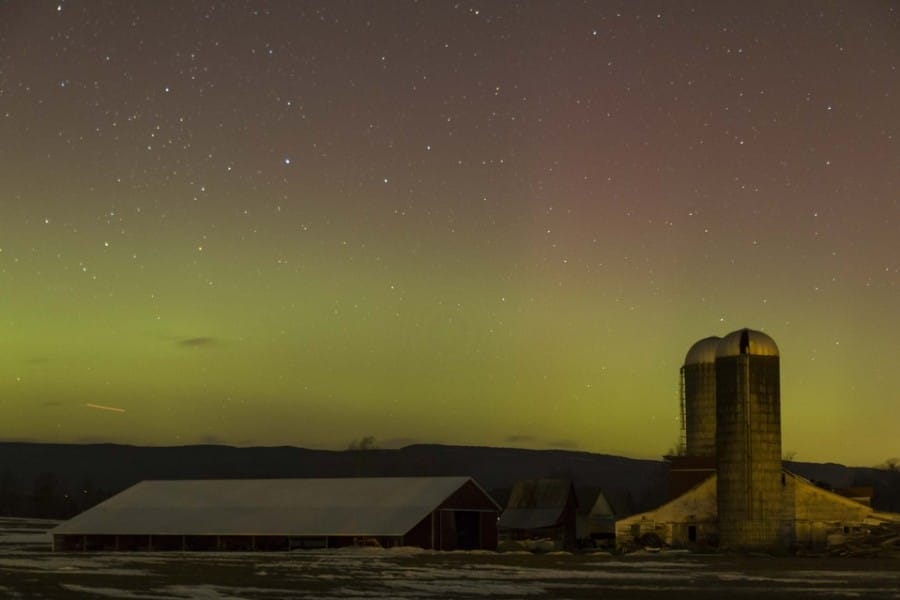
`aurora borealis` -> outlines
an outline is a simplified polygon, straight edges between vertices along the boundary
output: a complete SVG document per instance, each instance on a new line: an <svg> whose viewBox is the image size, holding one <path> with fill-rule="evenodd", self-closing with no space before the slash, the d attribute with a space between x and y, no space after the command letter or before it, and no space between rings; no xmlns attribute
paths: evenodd
<svg viewBox="0 0 900 600"><path fill-rule="evenodd" d="M571 448L652 458L665 453L678 440L678 368L692 342L747 326L771 334L781 349L783 448L802 460L871 465L900 454L898 340L900 310L900 7L889 1L759 2L443 2L37 1L0 1L0 439L155 444L217 443L338 448L369 434L386 446L420 442Z"/></svg>

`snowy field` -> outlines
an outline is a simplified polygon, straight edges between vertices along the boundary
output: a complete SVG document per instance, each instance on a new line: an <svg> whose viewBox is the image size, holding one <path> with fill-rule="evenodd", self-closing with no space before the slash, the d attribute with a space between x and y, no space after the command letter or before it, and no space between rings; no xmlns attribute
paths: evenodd
<svg viewBox="0 0 900 600"><path fill-rule="evenodd" d="M606 555L541 555L481 553L436 553L410 549L386 550L375 549L228 554L188 553L51 554L45 522L0 519L0 599L195 599L204 600L287 599L334 600L358 599L525 598L530 599L693 598L900 598L900 562L888 560L701 556L679 553L614 557Z"/></svg>

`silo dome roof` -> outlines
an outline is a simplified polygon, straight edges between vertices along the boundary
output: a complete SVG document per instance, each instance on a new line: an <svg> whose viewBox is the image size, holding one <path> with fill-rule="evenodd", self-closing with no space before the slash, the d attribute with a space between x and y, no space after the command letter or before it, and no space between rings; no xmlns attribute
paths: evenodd
<svg viewBox="0 0 900 600"><path fill-rule="evenodd" d="M717 357L737 356L743 354L762 356L779 356L778 347L771 337L760 331L748 329L741 329L727 335L719 342L716 353Z"/></svg>
<svg viewBox="0 0 900 600"><path fill-rule="evenodd" d="M700 340L693 344L687 353L684 360L684 366L688 365L708 363L714 363L715 361L718 345L721 340L718 336L712 336Z"/></svg>

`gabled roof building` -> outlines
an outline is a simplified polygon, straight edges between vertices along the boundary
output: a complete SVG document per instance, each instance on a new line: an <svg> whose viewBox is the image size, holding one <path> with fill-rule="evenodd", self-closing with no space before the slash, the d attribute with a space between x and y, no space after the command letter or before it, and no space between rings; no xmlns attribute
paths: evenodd
<svg viewBox="0 0 900 600"><path fill-rule="evenodd" d="M885 524L900 522L900 515L881 512L864 503L821 488L799 476L783 469L778 505L771 508L783 525L779 533L781 547L821 548L827 545L829 534L852 534ZM656 509L627 517L616 522L616 536L624 545L632 540L639 543L649 535L669 546L687 548L706 548L719 546L719 535L717 491L717 476L714 474L690 490Z"/></svg>
<svg viewBox="0 0 900 600"><path fill-rule="evenodd" d="M900 523L900 515L876 512L871 506L871 491L863 488L847 490L845 496L821 488L784 469L781 456L780 373L779 349L773 339L761 331L739 329L722 338L711 337L700 340L689 349L682 370L681 398L683 441L683 455L670 457L670 501L657 509L616 521L616 535L619 545L714 547L732 550L784 551L796 548L819 548L844 535L859 533L887 523Z"/></svg>
<svg viewBox="0 0 900 600"><path fill-rule="evenodd" d="M504 539L513 541L520 540L548 539L552 541L554 549L574 549L576 545L576 514L578 503L572 482L564 479L535 479L518 481L513 487L506 508L503 512L499 522L499 528Z"/></svg>
<svg viewBox="0 0 900 600"><path fill-rule="evenodd" d="M499 505L470 477L400 477L392 478L357 478L143 481L51 530L54 550L82 551L99 550L284 550L337 547L352 545L411 546L440 550L496 549Z"/></svg>
<svg viewBox="0 0 900 600"><path fill-rule="evenodd" d="M587 537L596 543L597 541L610 540L615 538L615 515L611 505L603 492L601 490L597 495L595 501L587 515Z"/></svg>

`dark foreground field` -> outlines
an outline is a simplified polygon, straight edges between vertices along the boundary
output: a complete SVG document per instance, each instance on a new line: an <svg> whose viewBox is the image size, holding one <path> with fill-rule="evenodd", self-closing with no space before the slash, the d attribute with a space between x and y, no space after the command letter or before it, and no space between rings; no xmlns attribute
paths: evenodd
<svg viewBox="0 0 900 600"><path fill-rule="evenodd" d="M837 559L701 556L676 553L619 557L596 555L531 555L480 553L432 553L406 549L396 550L316 551L264 554L161 554L52 554L42 530L47 524L0 521L0 598L88 599L92 598L233 600L237 599L472 598L594 599L599 598L732 598L900 598L900 562L893 560Z"/></svg>

